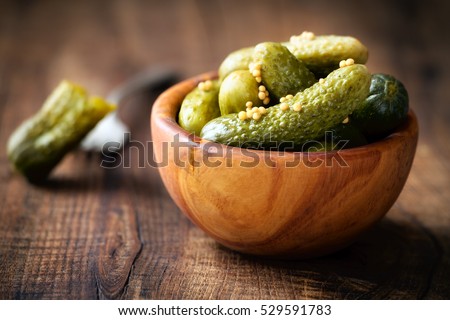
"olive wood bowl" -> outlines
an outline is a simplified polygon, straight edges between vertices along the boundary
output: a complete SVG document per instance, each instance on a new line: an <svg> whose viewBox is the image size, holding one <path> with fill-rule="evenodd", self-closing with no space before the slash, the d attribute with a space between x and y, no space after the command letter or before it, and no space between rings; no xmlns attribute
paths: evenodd
<svg viewBox="0 0 450 320"><path fill-rule="evenodd" d="M224 246L243 253L291 259L301 259L320 256L342 249L356 240L358 236L383 217L395 202L404 186L413 161L418 137L418 124L414 113L410 111L406 123L389 136L379 141L360 147L331 152L280 152L243 149L207 141L184 130L177 123L177 116L183 99L199 82L215 77L215 73L205 73L182 82L170 88L160 95L154 104L151 117L151 127L155 159L159 164L159 172L170 195L181 210L192 222Z"/></svg>

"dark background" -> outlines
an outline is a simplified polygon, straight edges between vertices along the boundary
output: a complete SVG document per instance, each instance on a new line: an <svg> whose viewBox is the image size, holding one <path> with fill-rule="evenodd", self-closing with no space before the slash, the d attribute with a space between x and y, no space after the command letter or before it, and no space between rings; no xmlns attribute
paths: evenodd
<svg viewBox="0 0 450 320"><path fill-rule="evenodd" d="M359 298L450 299L450 192L449 185L450 129L449 19L450 6L448 1L241 1L117 1L0 1L0 299L54 298L72 299L121 298L190 299L314 299ZM36 112L50 91L64 78L77 82L96 94L105 95L115 86L148 66L164 65L178 72L180 79L218 68L221 61L231 51L263 41L284 41L304 30L325 34L353 35L369 48L368 67L372 73L382 72L392 74L404 83L410 93L410 106L420 118L420 137L415 161L409 179L398 201L379 224L348 249L324 258L297 262L273 261L241 255L220 247L187 220L170 199L154 167L138 168L138 162L144 155L126 150L124 155L131 157L131 168L101 169L97 159L76 151L66 157L46 185L37 187L11 172L5 152L7 138L22 121ZM133 139L149 141L149 111L155 93L131 98L120 111L131 126Z"/></svg>

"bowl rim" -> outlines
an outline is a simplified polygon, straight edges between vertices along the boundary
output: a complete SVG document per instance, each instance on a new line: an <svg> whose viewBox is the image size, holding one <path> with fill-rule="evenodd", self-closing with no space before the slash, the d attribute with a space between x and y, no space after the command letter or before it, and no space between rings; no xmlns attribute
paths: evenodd
<svg viewBox="0 0 450 320"><path fill-rule="evenodd" d="M328 157L338 153L342 156L346 156L361 155L379 147L383 147L394 143L398 140L410 136L414 136L417 144L419 130L417 117L414 111L410 107L407 116L407 120L386 137L361 146L338 150L324 151L309 151L269 150L253 149L231 146L205 139L190 132L184 129L178 124L177 119L182 100L201 81L217 79L218 75L217 71L210 71L191 77L187 78L170 87L158 96L153 105L150 118L152 134L155 127L154 122L158 122L173 133L178 133L182 136L184 140L194 143L196 147L202 147L206 145L224 148L230 148L232 153L240 152L243 149L252 151L261 156L276 153L281 153L284 155L302 156L307 154L310 159ZM161 110L165 105L170 107ZM177 98L173 99L174 95Z"/></svg>

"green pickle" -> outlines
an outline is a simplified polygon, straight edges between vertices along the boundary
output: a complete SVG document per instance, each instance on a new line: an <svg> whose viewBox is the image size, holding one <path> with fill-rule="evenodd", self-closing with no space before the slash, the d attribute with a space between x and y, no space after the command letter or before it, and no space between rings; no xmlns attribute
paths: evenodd
<svg viewBox="0 0 450 320"><path fill-rule="evenodd" d="M373 74L371 81L370 92L362 107L355 111L351 116L351 120L364 134L370 138L378 138L387 135L406 120L409 108L409 100L407 91L402 83L391 75L381 74Z"/></svg>
<svg viewBox="0 0 450 320"><path fill-rule="evenodd" d="M46 100L37 114L27 120L14 131L7 143L7 154L10 161L16 170L21 173L31 182L38 182L45 179L66 153L77 147L86 134L108 113L117 108L98 97L89 97L83 88L68 81L62 81Z"/></svg>
<svg viewBox="0 0 450 320"><path fill-rule="evenodd" d="M349 123L341 123L327 131L326 130L325 136L320 139L307 144L303 147L302 151L325 151L338 150L358 147L368 144L367 140L358 128L353 125Z"/></svg>
<svg viewBox="0 0 450 320"><path fill-rule="evenodd" d="M285 142L291 143L293 148L301 147L309 141L322 137L326 132L342 122L345 118L361 105L368 94L371 76L366 67L360 64L356 64L337 69L329 74L325 79L298 93L291 99L286 102L290 107L284 112L281 107L282 103L268 108L266 113L258 120L241 120L237 114L231 114L214 119L207 123L201 131L201 136L205 139L232 146L252 148L276 148ZM295 111L294 107L298 104L302 106L301 111Z"/></svg>
<svg viewBox="0 0 450 320"><path fill-rule="evenodd" d="M313 73L307 69L303 62L297 59L286 47L279 43L271 42L265 42L257 45L254 50L253 55L253 65L261 65L261 72L262 82L272 96L278 99L289 94L295 94L311 86L316 81Z"/></svg>
<svg viewBox="0 0 450 320"><path fill-rule="evenodd" d="M312 35L308 37L306 32L300 35L291 37L289 42L284 43L297 59L301 60L317 77L324 77L333 70L338 68L340 61L352 58L356 64L363 64L367 62L368 56L368 50L360 41L355 38L348 36L327 35L321 36L316 36Z"/></svg>
<svg viewBox="0 0 450 320"><path fill-rule="evenodd" d="M259 84L248 70L237 70L229 74L223 81L220 87L219 96L220 115L224 115L241 111L246 109L246 104L249 100L254 106L258 106L262 104L261 100L258 97L259 90L258 89Z"/></svg>
<svg viewBox="0 0 450 320"><path fill-rule="evenodd" d="M232 52L223 61L218 70L218 108L213 108L203 101L191 99L191 93L187 95L180 112L182 115L185 103L190 105L190 120L199 125L189 130L205 139L228 145L246 148L303 151L327 151L358 147L380 138L390 133L405 121L408 111L408 94L403 84L391 76L380 74L371 75L364 65L368 59L368 49L357 39L350 36L326 35L318 36L306 31L285 42L264 42ZM205 110L215 110L215 114L205 122ZM180 115L179 124L186 129L186 121Z"/></svg>
<svg viewBox="0 0 450 320"><path fill-rule="evenodd" d="M203 126L212 119L220 116L220 111L218 99L218 95L220 86L217 80L208 80L201 83L192 91L185 98L182 103L178 117L178 122L182 128L199 136Z"/></svg>
<svg viewBox="0 0 450 320"><path fill-rule="evenodd" d="M220 82L228 75L232 72L238 70L248 70L249 64L251 63L253 54L254 47L247 47L235 51L229 54L223 61L220 66L218 72Z"/></svg>

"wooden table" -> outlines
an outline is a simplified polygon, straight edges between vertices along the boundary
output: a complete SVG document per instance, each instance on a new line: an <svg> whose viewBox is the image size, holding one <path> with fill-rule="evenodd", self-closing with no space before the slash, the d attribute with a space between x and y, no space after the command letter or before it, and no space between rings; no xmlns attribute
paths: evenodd
<svg viewBox="0 0 450 320"><path fill-rule="evenodd" d="M102 299L106 298L201 299L450 299L450 294L450 129L450 86L448 1L362 1L333 5L324 1L104 1L2 1L0 7L0 299ZM128 77L150 65L165 65L177 71L182 79L217 67L227 53L235 49L267 40L281 41L308 29L318 34L348 34L358 37L370 50L369 67L372 72L390 73L403 81L410 93L410 104L420 119L420 140L412 170L402 194L384 219L346 250L319 259L291 262L271 260L242 255L222 248L186 219L173 203L161 182L157 169L146 163L151 155L151 144L125 149L123 156L128 166L115 169L100 168L98 156L88 156L80 151L69 154L53 173L48 183L38 186L32 185L11 171L5 152L7 138L22 121L36 112L45 98L61 79L66 78L82 84L91 92L102 95ZM121 112L132 127L132 139L143 143L150 141L148 117L154 94L135 97L122 106Z"/></svg>

